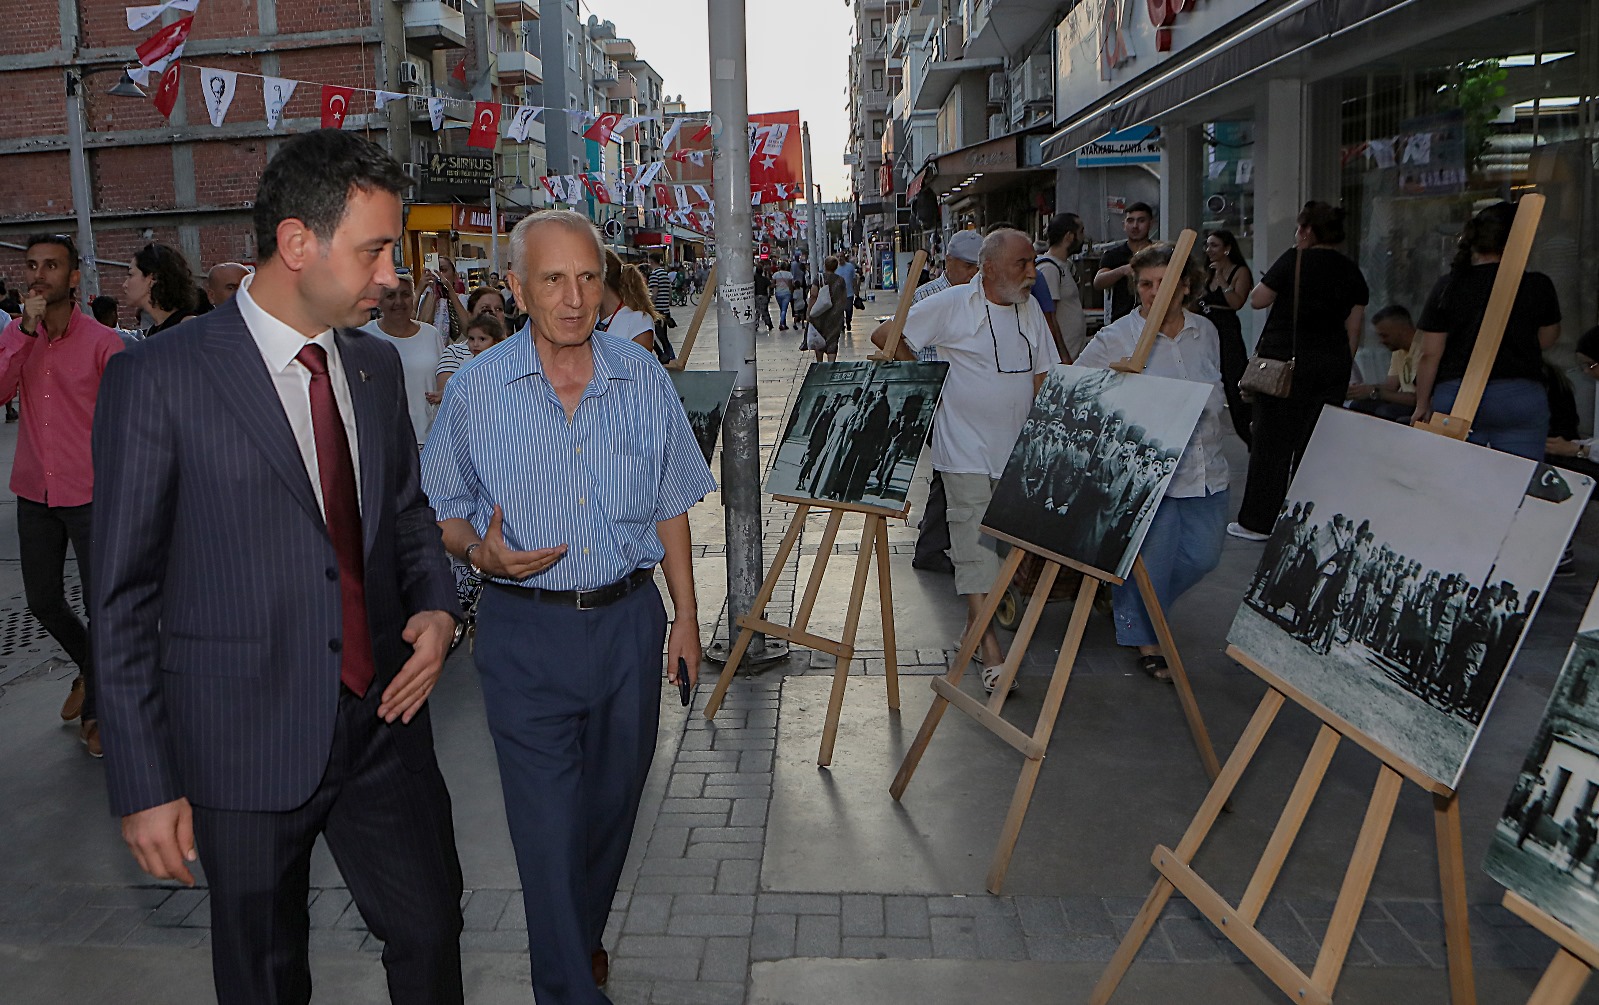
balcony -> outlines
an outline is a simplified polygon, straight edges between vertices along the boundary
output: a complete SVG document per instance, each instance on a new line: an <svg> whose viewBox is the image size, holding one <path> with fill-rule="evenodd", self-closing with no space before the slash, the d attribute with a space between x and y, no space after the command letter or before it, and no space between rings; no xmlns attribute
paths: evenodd
<svg viewBox="0 0 1599 1005"><path fill-rule="evenodd" d="M465 23L461 0L406 0L403 13L405 35L408 44L424 49L465 48Z"/></svg>
<svg viewBox="0 0 1599 1005"><path fill-rule="evenodd" d="M593 86L605 89L608 95L612 94L614 89L620 85L621 76L618 64L613 60L607 59L592 67L593 79Z"/></svg>
<svg viewBox="0 0 1599 1005"><path fill-rule="evenodd" d="M962 0L968 11L966 25L964 57L977 59L1004 58L1019 42L1024 43L1052 24L1058 11L1068 5L1059 0Z"/></svg>
<svg viewBox="0 0 1599 1005"><path fill-rule="evenodd" d="M495 0L494 11L496 17L509 19L518 21L539 19L541 16L537 0Z"/></svg>
<svg viewBox="0 0 1599 1005"><path fill-rule="evenodd" d="M902 57L907 45L918 40L922 37L931 21L931 17L917 9L907 12L894 22L889 34L888 49L891 57Z"/></svg>
<svg viewBox="0 0 1599 1005"><path fill-rule="evenodd" d="M542 83L542 63L538 56L521 50L513 50L497 53L497 71L499 82L503 85L514 85L528 83Z"/></svg>

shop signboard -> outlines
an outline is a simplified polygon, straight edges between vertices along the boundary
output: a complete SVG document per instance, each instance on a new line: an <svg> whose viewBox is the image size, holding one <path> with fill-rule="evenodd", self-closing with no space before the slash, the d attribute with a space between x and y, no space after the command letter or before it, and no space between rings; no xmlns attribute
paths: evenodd
<svg viewBox="0 0 1599 1005"><path fill-rule="evenodd" d="M895 255L891 248L885 248L880 251L881 288L897 290L898 286L896 271Z"/></svg>
<svg viewBox="0 0 1599 1005"><path fill-rule="evenodd" d="M1081 168L1100 168L1149 164L1158 164L1161 159L1161 147L1159 129L1152 125L1144 125L1110 132L1082 148L1076 155L1076 167Z"/></svg>
<svg viewBox="0 0 1599 1005"><path fill-rule="evenodd" d="M1398 182L1400 191L1407 195L1436 195L1455 194L1464 190L1467 178L1465 151L1466 144L1464 112L1456 110L1405 120L1400 123L1400 134L1392 145L1399 169Z"/></svg>
<svg viewBox="0 0 1599 1005"><path fill-rule="evenodd" d="M459 232L487 234L494 232L493 217L488 208L482 206L452 205L452 229ZM503 214L500 219L499 232L504 233L509 229Z"/></svg>
<svg viewBox="0 0 1599 1005"><path fill-rule="evenodd" d="M425 164L420 184L423 201L447 201L457 198L486 198L494 174L492 154L460 154L434 153Z"/></svg>

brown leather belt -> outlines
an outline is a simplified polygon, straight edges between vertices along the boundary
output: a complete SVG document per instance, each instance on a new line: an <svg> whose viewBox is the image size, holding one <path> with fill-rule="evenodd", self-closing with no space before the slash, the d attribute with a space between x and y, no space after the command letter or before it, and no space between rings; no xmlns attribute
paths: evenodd
<svg viewBox="0 0 1599 1005"><path fill-rule="evenodd" d="M551 590L534 587L522 587L491 581L491 585L510 592L519 597L530 597L539 601L584 610L590 610L610 605L638 589L653 578L653 566L636 570L626 577L607 585L590 590Z"/></svg>

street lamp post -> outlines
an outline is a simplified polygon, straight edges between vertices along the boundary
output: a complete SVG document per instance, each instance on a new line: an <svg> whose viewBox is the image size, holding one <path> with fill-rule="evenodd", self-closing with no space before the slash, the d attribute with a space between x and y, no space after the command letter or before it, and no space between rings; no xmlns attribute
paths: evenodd
<svg viewBox="0 0 1599 1005"><path fill-rule="evenodd" d="M146 96L131 79L125 66L81 69L68 67L65 71L66 117L69 148L69 167L70 185L77 225L77 244L81 258L80 281L80 295L86 303L100 293L95 240L91 222L92 200L85 144L85 112L82 80L98 72L121 71L124 77L107 92L118 96L141 97Z"/></svg>

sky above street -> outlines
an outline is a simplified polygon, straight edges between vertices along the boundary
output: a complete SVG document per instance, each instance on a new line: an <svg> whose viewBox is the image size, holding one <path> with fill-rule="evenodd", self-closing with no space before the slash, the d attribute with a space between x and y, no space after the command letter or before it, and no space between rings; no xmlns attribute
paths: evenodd
<svg viewBox="0 0 1599 1005"><path fill-rule="evenodd" d="M820 0L793 6L769 0L747 0L748 38L748 109L753 113L800 109L801 119L810 123L815 174L825 200L847 200L850 191L849 170L842 162L848 131L847 88L852 9L841 0ZM580 11L615 23L618 36L633 39L640 55L662 75L666 94L681 95L690 111L710 108L710 62L705 0L581 0Z"/></svg>

